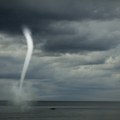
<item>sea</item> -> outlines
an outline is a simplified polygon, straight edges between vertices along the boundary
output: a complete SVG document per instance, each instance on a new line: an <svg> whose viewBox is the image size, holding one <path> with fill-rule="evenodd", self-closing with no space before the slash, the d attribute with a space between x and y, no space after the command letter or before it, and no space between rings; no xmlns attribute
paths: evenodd
<svg viewBox="0 0 120 120"><path fill-rule="evenodd" d="M104 101L101 102L97 101L27 101L23 103L19 104L15 104L9 101L0 101L0 120L120 120L120 102L114 102L108 101L110 102Z"/></svg>

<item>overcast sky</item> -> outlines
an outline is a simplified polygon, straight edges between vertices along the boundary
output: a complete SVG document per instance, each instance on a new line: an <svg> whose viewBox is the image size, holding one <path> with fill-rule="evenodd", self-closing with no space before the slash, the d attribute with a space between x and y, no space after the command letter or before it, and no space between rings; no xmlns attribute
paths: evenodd
<svg viewBox="0 0 120 120"><path fill-rule="evenodd" d="M118 0L51 0L0 0L0 99L11 99L11 86L17 82L19 82L20 76L24 61L27 49L26 42L22 32L22 26L27 25L31 29L34 42L34 50L32 58L27 73L24 84L24 88L31 92L32 96L31 99L48 100L98 100L102 101L107 100L120 100L120 55L120 1Z"/></svg>

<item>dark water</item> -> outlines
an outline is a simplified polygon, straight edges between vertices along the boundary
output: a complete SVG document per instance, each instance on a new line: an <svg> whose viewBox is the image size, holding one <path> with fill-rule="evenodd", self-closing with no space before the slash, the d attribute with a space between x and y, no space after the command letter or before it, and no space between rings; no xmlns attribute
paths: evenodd
<svg viewBox="0 0 120 120"><path fill-rule="evenodd" d="M120 102L66 102L57 102L53 101L53 102L48 101L44 102L29 102L29 105L24 104L22 105L16 106L18 105L14 105L8 102L3 101L1 102L0 103L0 120L120 120Z"/></svg>

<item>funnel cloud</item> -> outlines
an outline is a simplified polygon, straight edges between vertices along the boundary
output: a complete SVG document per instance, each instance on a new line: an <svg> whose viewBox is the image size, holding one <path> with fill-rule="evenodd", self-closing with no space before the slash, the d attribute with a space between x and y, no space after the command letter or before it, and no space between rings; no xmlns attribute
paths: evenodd
<svg viewBox="0 0 120 120"><path fill-rule="evenodd" d="M25 76L29 65L33 50L33 41L31 36L31 32L29 28L25 27L23 27L23 33L26 39L28 48L25 60L22 72L20 80L20 86L19 87L21 93L22 89L22 88Z"/></svg>

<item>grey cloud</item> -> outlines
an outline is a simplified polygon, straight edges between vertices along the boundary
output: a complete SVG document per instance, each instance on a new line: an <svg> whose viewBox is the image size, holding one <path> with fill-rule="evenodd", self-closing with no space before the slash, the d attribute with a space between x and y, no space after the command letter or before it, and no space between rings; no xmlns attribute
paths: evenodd
<svg viewBox="0 0 120 120"><path fill-rule="evenodd" d="M70 53L92 51L104 51L115 48L120 42L119 39L120 39L119 34L120 26L118 25L119 21L120 20L112 20L108 21L90 21L78 22L74 21L70 22L66 21L58 22L53 23L49 25L49 30L52 30L53 33L51 34L46 34L46 36L43 36L43 44L42 49L48 52L62 53Z"/></svg>
<svg viewBox="0 0 120 120"><path fill-rule="evenodd" d="M114 10L117 10L115 9L120 7L119 6L120 2L116 0L115 1L111 0L98 1L94 0L84 0L78 1L80 0L71 1L73 0L68 0L64 1L64 0L59 1L51 0L52 1L46 0L40 0L42 1L36 0L20 0L22 1L16 0L12 0L11 3L12 4L7 4L8 0L4 0L6 1L1 1L1 7L4 8L22 10L28 10L29 12L32 11L45 14L56 15L57 18L57 15L63 17L61 16L72 17L76 16L79 17L83 17L85 16L89 18L91 17L95 17L95 15L99 17L105 17L106 14L106 17L109 16L110 13L114 15Z"/></svg>
<svg viewBox="0 0 120 120"><path fill-rule="evenodd" d="M68 0L64 1L64 0L59 1L51 0L52 1L46 0L20 0L22 1L16 0L11 0L11 2L10 4L8 0L0 1L0 13L1 13L0 28L2 30L6 30L10 32L15 32L19 31L20 33L21 25L26 24L37 30L38 26L38 23L42 28L43 24L45 25L52 21L63 20L76 20L74 21L81 20L99 20L112 19L119 18L120 14L119 13L120 7L120 2L116 0L109 0L111 1L106 0L102 1L90 0Z"/></svg>
<svg viewBox="0 0 120 120"><path fill-rule="evenodd" d="M86 99L88 100L93 99L97 99L101 97L101 99L107 99L107 95L111 99L113 99L113 96L109 95L106 94L111 91L116 91L115 89L116 87L118 92L119 91L119 87L118 82L119 84L119 79L114 76L111 70L106 70L106 64L104 63L99 64L87 65L89 61L93 61L94 62L98 60L100 56L102 56L101 51L98 55L98 53L93 53L86 55L76 55L68 54L61 56L53 57L49 56L39 57L34 56L29 67L28 74L27 72L27 77L24 84L25 86L30 82L31 82L31 86L30 90L35 90L33 99L46 100L75 100L82 99L82 100ZM7 87L6 88L2 87L4 88L2 92L6 94L2 96L4 96L9 98L9 96L5 90ZM18 78L13 76L12 77L13 73L10 73L11 77L10 76L7 78L11 78L13 77L15 79L14 82L18 80ZM17 75L13 69L12 67L8 68L13 71L14 72L16 77ZM74 61L78 62L80 64L76 66L74 62ZM72 65L65 66L68 62ZM102 59L107 59L105 55ZM101 94L105 92L105 96ZM4 74L5 72L7 77L7 74L4 70ZM34 77L33 80L30 78ZM10 82L12 80L7 80ZM9 86L8 86L9 89L11 87ZM81 96L81 99L80 98L79 96Z"/></svg>
<svg viewBox="0 0 120 120"><path fill-rule="evenodd" d="M5 78L10 79L14 78L19 79L20 77L20 73L22 68L21 61L16 59L11 56L0 56L0 67L3 69L0 69L0 78Z"/></svg>
<svg viewBox="0 0 120 120"><path fill-rule="evenodd" d="M66 53L82 52L87 51L103 51L108 50L115 47L118 43L119 42L115 43L112 39L112 42L109 41L111 40L104 40L104 43L100 41L102 40L94 41L89 41L89 39L84 37L83 38L79 37L78 38L69 36L70 37L65 38L67 37L60 38L50 39L47 41L46 41L43 49L50 52Z"/></svg>

